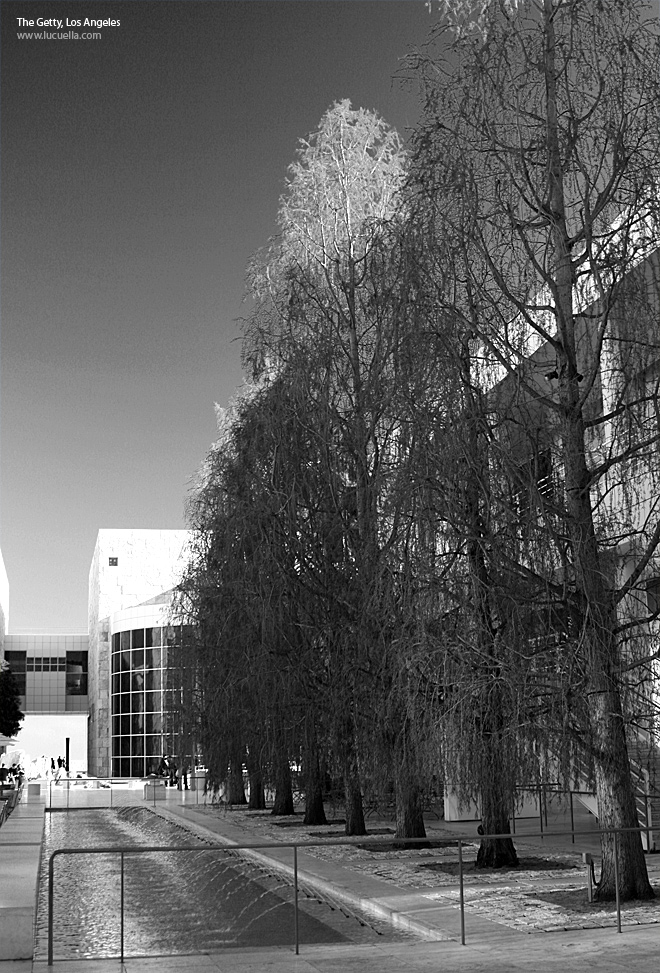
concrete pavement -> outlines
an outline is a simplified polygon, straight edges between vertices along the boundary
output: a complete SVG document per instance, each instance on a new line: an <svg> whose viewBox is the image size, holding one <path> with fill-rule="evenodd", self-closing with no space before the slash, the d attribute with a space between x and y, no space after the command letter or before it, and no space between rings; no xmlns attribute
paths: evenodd
<svg viewBox="0 0 660 973"><path fill-rule="evenodd" d="M42 796L27 803L24 798L16 807L0 829L0 961L24 959L32 955L37 884L44 822L44 800Z"/></svg>

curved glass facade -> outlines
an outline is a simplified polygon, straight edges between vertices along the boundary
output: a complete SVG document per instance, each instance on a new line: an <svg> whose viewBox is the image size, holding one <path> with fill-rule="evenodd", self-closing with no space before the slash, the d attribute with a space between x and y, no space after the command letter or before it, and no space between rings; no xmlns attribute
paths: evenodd
<svg viewBox="0 0 660 973"><path fill-rule="evenodd" d="M111 697L111 735L112 777L141 777L157 772L162 755L176 755L178 750L175 704L181 693L180 669L173 669L176 651L191 635L193 629L189 625L139 628L116 632L112 636Z"/></svg>

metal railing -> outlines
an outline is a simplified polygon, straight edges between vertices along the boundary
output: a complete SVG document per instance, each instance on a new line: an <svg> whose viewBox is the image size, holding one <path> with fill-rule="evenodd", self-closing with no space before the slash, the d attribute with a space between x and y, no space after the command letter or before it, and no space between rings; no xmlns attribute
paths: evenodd
<svg viewBox="0 0 660 973"><path fill-rule="evenodd" d="M21 799L23 790L23 782L13 785L0 785L0 826L7 819Z"/></svg>
<svg viewBox="0 0 660 973"><path fill-rule="evenodd" d="M264 852L279 849L293 849L293 868L266 855L250 855L242 857L257 858L285 877L293 878L294 898L294 927L293 934L295 953L299 954L299 926L298 903L299 887L298 864L298 848L306 850L312 847L325 847L335 845L353 845L357 842L344 839L331 839L326 841L246 843L207 845L108 846L93 848L68 848L58 849L51 853L48 863L48 965L53 966L53 945L55 886L55 858L68 855L120 855L120 933L119 956L120 962L124 963L124 868L125 856L152 853L191 852L221 852L227 854L238 852ZM485 834L476 839L472 836L451 836L457 843L460 923L460 940L462 945L466 945L465 924L464 870L463 851L465 845L473 846L477 840L512 839L512 834ZM639 832L638 828L610 829L571 831L572 842L576 836L614 835L614 867L617 932L622 933L619 870L619 852L620 834L630 832ZM361 848L375 847L393 844L393 836L377 838L360 838L358 843ZM566 837L569 831L546 831L528 832L518 837L526 839L540 837ZM405 839L406 847L418 844L428 845L430 838ZM306 884L313 888L313 879L306 877Z"/></svg>
<svg viewBox="0 0 660 973"><path fill-rule="evenodd" d="M574 813L574 798L588 797L595 798L595 789L566 788L558 782L541 782L536 784L520 785L516 788L517 793L534 794L538 804L538 814L541 836L544 834L544 819L546 830L548 823L548 799L554 796L568 799L572 840L574 845L575 826ZM633 773L633 783L635 783L635 797L639 826L645 851L655 851L654 831L659 830L653 821L652 802L660 800L660 791L648 782L648 772L638 774L639 780ZM516 835L516 814L514 806L511 818L512 834ZM641 787L640 780L645 782L646 788Z"/></svg>
<svg viewBox="0 0 660 973"><path fill-rule="evenodd" d="M45 810L71 810L76 808L76 795L81 797L80 807L85 809L106 807L111 808L130 805L155 805L175 795L184 798L187 803L195 804L208 803L202 782L202 786L189 786L188 788L166 787L162 778L88 778L62 777L48 781L48 803ZM91 803L91 794L98 796L98 801Z"/></svg>

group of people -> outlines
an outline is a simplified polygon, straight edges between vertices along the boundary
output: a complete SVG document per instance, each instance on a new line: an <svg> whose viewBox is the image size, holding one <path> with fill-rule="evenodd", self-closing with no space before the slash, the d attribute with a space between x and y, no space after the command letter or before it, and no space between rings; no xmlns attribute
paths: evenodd
<svg viewBox="0 0 660 973"><path fill-rule="evenodd" d="M189 790L187 769L185 765L181 767L180 772L174 757L170 755L163 755L158 768L158 776L165 778L165 786L176 787L179 789Z"/></svg>
<svg viewBox="0 0 660 973"><path fill-rule="evenodd" d="M24 779L24 772L20 763L16 762L9 764L3 759L0 763L0 787L5 788L5 787L14 788L19 787L22 783Z"/></svg>

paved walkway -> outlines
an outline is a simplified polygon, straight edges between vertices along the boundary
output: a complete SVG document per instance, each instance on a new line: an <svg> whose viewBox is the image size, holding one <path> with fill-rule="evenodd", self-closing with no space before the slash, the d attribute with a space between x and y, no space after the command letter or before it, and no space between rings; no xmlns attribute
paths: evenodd
<svg viewBox="0 0 660 973"><path fill-rule="evenodd" d="M641 920L626 906L621 934L617 933L614 913L604 913L595 924L612 923L604 928L578 928L594 923L593 915L571 920L575 927L564 929L565 912L538 896L584 884L584 871L562 869L486 876L466 874L465 946L460 945L461 934L457 879L446 866L450 853L455 861L456 850L431 849L405 854L392 850L380 853L357 847L346 850L329 845L298 851L299 881L352 907L365 909L417 934L416 941L372 946L349 945L301 946L298 957L291 948L228 950L212 954L127 960L123 968L131 973L194 971L293 973L395 973L420 973L431 970L504 973L521 970L549 973L593 971L596 964L600 973L657 971L660 948L660 905L645 906ZM227 843L257 843L264 840L297 841L319 831L264 815L252 815L195 805L193 796L176 793L157 805L157 811L197 832ZM524 835L539 828L538 820L517 821L516 844L520 857L548 857L565 866L580 851L598 852L597 835L584 834L572 845L568 836L553 833L566 825L565 815L558 814L548 822L551 833L542 840ZM55 962L54 973L117 973L118 960L73 960ZM453 825L428 821L429 837L435 841L468 832L474 835L475 824ZM0 973L48 972L46 963L27 961L0 962ZM279 868L292 871L291 849L272 849L266 853ZM652 880L660 885L660 856L647 857ZM20 823L19 808L0 831L0 867L3 863L2 831ZM576 818L576 827L594 831L594 822L584 814ZM392 822L370 820L370 831L384 831ZM13 878L13 886L29 883L31 872ZM0 915L0 940L5 935L7 913ZM340 825L321 830L341 836ZM24 807L25 821L37 818ZM261 848L249 854L262 857L266 852Z"/></svg>

